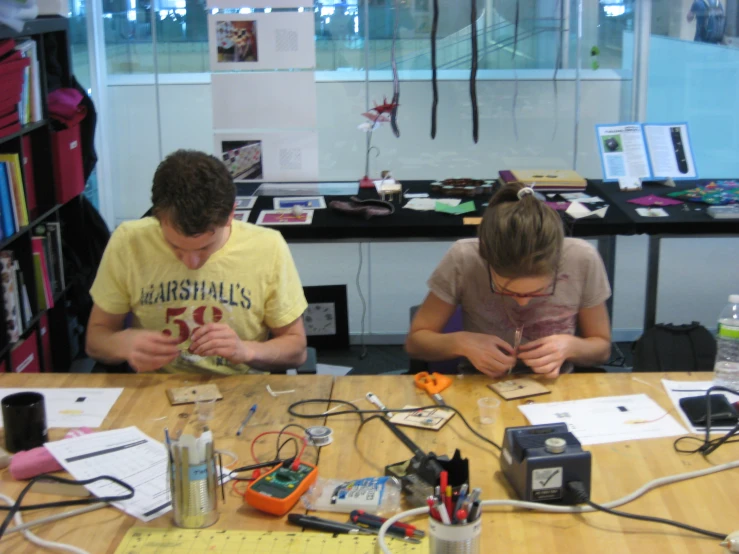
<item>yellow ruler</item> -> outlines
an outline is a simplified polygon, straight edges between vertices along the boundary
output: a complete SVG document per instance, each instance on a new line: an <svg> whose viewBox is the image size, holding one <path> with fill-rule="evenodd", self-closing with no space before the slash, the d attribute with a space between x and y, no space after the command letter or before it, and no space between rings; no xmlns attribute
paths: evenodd
<svg viewBox="0 0 739 554"><path fill-rule="evenodd" d="M233 530L200 530L145 528L130 528L116 550L116 554L310 554L376 554L376 540L375 536L333 535L325 533L245 531ZM420 545L406 543L401 540L389 539L388 544L394 554L428 554L428 542L424 539Z"/></svg>

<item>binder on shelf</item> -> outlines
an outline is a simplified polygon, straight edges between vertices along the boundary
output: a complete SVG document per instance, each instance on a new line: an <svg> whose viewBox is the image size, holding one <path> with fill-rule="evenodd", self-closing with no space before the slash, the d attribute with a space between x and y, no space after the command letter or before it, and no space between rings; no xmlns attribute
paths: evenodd
<svg viewBox="0 0 739 554"><path fill-rule="evenodd" d="M52 133L52 148L56 199L58 203L63 204L82 193L84 189L84 175L82 161L79 125Z"/></svg>
<svg viewBox="0 0 739 554"><path fill-rule="evenodd" d="M2 219L3 231L6 238L12 236L16 231L10 194L10 175L6 163L0 163L0 214Z"/></svg>
<svg viewBox="0 0 739 554"><path fill-rule="evenodd" d="M18 122L8 126L0 128L0 138L3 138L7 136L11 135L20 131L21 127L19 122Z"/></svg>
<svg viewBox="0 0 739 554"><path fill-rule="evenodd" d="M15 48L20 54L22 58L30 60L30 64L25 68L24 73L23 87L19 109L21 124L26 124L37 121L41 119L41 99L39 75L39 68L37 52L37 44L35 40L26 40L17 44Z"/></svg>
<svg viewBox="0 0 739 554"><path fill-rule="evenodd" d="M54 307L53 295L49 279L48 266L44 250L42 238L33 236L31 240L36 280L37 301L39 310L49 309Z"/></svg>
<svg viewBox="0 0 739 554"><path fill-rule="evenodd" d="M14 202L14 211L16 215L18 226L27 226L29 223L28 212L26 203L25 192L23 181L23 177L20 158L18 154L0 154L0 162L5 162L10 169L10 173L12 185L11 190Z"/></svg>
<svg viewBox="0 0 739 554"><path fill-rule="evenodd" d="M34 235L42 239L47 262L52 292L56 294L62 291L65 287L61 235L60 226L58 222L46 222L35 227L33 231Z"/></svg>
<svg viewBox="0 0 739 554"><path fill-rule="evenodd" d="M19 231L20 227L20 223L16 198L14 178L14 169L9 162L0 162L3 163L6 170L7 189L9 194L10 202L10 212L13 223L13 233Z"/></svg>
<svg viewBox="0 0 739 554"><path fill-rule="evenodd" d="M25 182L25 187L27 207L29 214L33 212L37 207L35 186L33 167L32 148L31 137L28 135L24 135L21 140L23 173Z"/></svg>
<svg viewBox="0 0 739 554"><path fill-rule="evenodd" d="M33 316L33 314L23 274L17 259L14 262L14 268L19 299L19 304L21 315L22 326L24 330L27 329Z"/></svg>
<svg viewBox="0 0 739 554"><path fill-rule="evenodd" d="M41 346L41 369L45 372L53 372L53 364L50 329L48 319L48 315L45 313L41 315L39 322L39 331Z"/></svg>
<svg viewBox="0 0 739 554"><path fill-rule="evenodd" d="M12 349L10 355L10 359L12 371L18 373L39 373L41 368L39 363L37 338L36 331L32 331L26 339L21 342Z"/></svg>
<svg viewBox="0 0 739 554"><path fill-rule="evenodd" d="M5 39L0 41L0 63L4 62L1 58L10 52L12 52L15 47L15 43L14 39Z"/></svg>
<svg viewBox="0 0 739 554"><path fill-rule="evenodd" d="M5 316L8 341L13 344L19 340L22 328L15 273L14 268L14 260L12 251L2 251L0 254L0 278L2 282L3 303L5 310Z"/></svg>

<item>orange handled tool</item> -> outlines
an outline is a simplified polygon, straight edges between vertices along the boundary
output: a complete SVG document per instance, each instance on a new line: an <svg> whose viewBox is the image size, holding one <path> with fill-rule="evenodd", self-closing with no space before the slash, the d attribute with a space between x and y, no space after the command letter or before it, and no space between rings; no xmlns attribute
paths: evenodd
<svg viewBox="0 0 739 554"><path fill-rule="evenodd" d="M436 373L420 372L414 376L415 385L419 388L426 391L439 405L446 405L440 393L452 384L452 379L444 374Z"/></svg>

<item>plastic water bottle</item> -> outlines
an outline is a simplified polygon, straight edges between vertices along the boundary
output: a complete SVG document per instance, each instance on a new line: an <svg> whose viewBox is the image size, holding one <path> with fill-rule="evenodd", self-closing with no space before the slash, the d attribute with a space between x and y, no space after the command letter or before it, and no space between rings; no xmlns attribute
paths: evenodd
<svg viewBox="0 0 739 554"><path fill-rule="evenodd" d="M729 295L729 302L720 314L718 322L717 345L717 354L714 369L714 384L739 390L739 294Z"/></svg>

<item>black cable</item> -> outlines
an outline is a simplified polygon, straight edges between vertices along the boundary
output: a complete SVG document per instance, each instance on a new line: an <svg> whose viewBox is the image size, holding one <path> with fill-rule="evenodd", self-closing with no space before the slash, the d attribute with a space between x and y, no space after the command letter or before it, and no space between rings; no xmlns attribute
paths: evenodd
<svg viewBox="0 0 739 554"><path fill-rule="evenodd" d="M391 113L391 127L393 132L396 137L401 136L397 122L397 114L399 105L400 91L400 87L399 80L396 57L396 46L399 24L400 15L399 12L399 0L395 0L394 13L395 17L391 53L391 63L393 79L393 94L392 101L393 107Z"/></svg>
<svg viewBox="0 0 739 554"><path fill-rule="evenodd" d="M294 458L298 456L300 449L298 442L294 437L291 437L286 440L280 445L278 445L276 458L280 459L280 453L283 448L289 444L293 442L295 449L295 453L292 458Z"/></svg>
<svg viewBox="0 0 739 554"><path fill-rule="evenodd" d="M280 458L279 453L281 449L287 442L287 441L280 446L280 440L283 434L287 430L292 427L296 427L302 430L306 438L308 437L308 433L306 428L299 424L291 423L284 426L279 432L277 436L277 452L275 458L278 459ZM294 457L298 455L299 451L298 449ZM294 438L291 440L295 440Z"/></svg>
<svg viewBox="0 0 739 554"><path fill-rule="evenodd" d="M432 92L433 96L432 105L431 130L431 138L435 140L437 124L437 111L439 99L438 89L437 74L436 47L436 40L438 28L439 12L439 0L433 0L433 14L431 34L431 58L432 80Z"/></svg>
<svg viewBox="0 0 739 554"><path fill-rule="evenodd" d="M679 522L662 518L624 512L602 506L590 500L589 495L582 482L577 481L567 482L567 488L573 492L578 503L586 504L597 510L613 515L641 521L660 523L697 533L715 539L724 540L727 535L703 529Z"/></svg>
<svg viewBox="0 0 739 554"><path fill-rule="evenodd" d="M0 510L7 510L8 514L0 526L0 539L2 538L14 516L19 511L23 511L93 504L101 502L114 502L127 500L133 497L135 493L134 488L128 484L114 477L105 475L85 480L76 480L68 479L48 474L42 474L31 479L19 494L17 499L12 506L0 506ZM25 496L36 482L43 481L57 482L62 484L79 485L85 486L101 480L108 480L130 491L123 495L116 496L92 497L82 499L27 505L22 507L21 503Z"/></svg>
<svg viewBox="0 0 739 554"><path fill-rule="evenodd" d="M362 241L358 242L359 250L359 263L355 282L356 280L357 291L361 301L362 305L361 330L360 335L361 350L360 351L359 359L362 360L367 356L367 349L365 343L365 321L367 309L367 304L361 288L360 279L363 263L363 252L362 248L363 246Z"/></svg>
<svg viewBox="0 0 739 554"><path fill-rule="evenodd" d="M471 62L470 83L469 83L472 108L472 116L473 138L474 143L478 143L479 137L479 113L477 95L477 87L476 83L478 62L477 25L476 26L477 14L477 4L476 0L471 0Z"/></svg>
<svg viewBox="0 0 739 554"><path fill-rule="evenodd" d="M686 530L715 539L724 540L727 535L703 529L679 522L662 518L629 513L604 507L589 500L585 502L590 506L598 510L609 514L636 520L649 522L660 523L673 526L681 529Z"/></svg>
<svg viewBox="0 0 739 554"><path fill-rule="evenodd" d="M432 405L406 409L400 409L388 408L385 410L361 410L351 402L342 400L332 399L308 399L295 402L289 406L288 413L294 417L312 419L326 418L340 415L355 414L359 415L361 424L359 430L373 418L364 419L365 414L379 415L386 414L386 412L401 413L412 413L428 409L440 409L439 405ZM296 407L306 404L325 404L328 403L336 403L351 406L352 410L340 411L329 413L305 414L294 411ZM483 441L491 445L500 451L502 449L498 444L476 431L469 423L459 410L449 405L447 405L442 408L454 411L460 418L466 427L477 437Z"/></svg>
<svg viewBox="0 0 739 554"><path fill-rule="evenodd" d="M739 442L739 440L728 440L739 432L739 422L722 437L710 439L711 421L711 407L710 396L713 391L719 391L728 392L735 395L739 395L739 391L727 387L719 386L712 386L705 391L706 401L706 419L705 434L702 440L692 436L686 436L676 439L673 444L674 450L680 453L687 453L689 454L700 453L705 457L711 454L724 444ZM682 449L677 446L684 440L692 440L700 442L700 445L694 449Z"/></svg>

